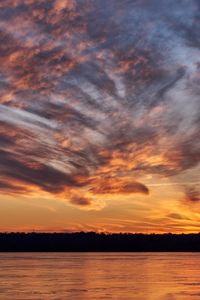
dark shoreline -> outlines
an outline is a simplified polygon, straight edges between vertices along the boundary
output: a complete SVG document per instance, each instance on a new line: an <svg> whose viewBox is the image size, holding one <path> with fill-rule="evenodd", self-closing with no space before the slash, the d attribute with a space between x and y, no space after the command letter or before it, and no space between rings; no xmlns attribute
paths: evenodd
<svg viewBox="0 0 200 300"><path fill-rule="evenodd" d="M196 234L142 234L116 233L110 234L89 232L87 233L83 232L71 233L0 233L0 252L200 252L200 233Z"/></svg>

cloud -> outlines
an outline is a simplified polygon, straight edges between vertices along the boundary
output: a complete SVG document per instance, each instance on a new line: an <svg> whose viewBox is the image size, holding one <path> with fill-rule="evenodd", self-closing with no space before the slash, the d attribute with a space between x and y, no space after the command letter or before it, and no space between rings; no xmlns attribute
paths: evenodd
<svg viewBox="0 0 200 300"><path fill-rule="evenodd" d="M91 201L89 199L75 195L74 195L70 198L70 202L75 205L84 206L86 206L91 205Z"/></svg>
<svg viewBox="0 0 200 300"><path fill-rule="evenodd" d="M2 193L6 193L7 194L12 193L10 194L14 193L18 194L19 192L19 194L28 192L28 189L27 191L26 187L16 185L12 184L8 183L10 182L5 182L0 180L0 189Z"/></svg>
<svg viewBox="0 0 200 300"><path fill-rule="evenodd" d="M192 203L196 203L200 201L200 193L199 189L195 188L197 187L192 187L188 186L185 189L185 197L186 201Z"/></svg>
<svg viewBox="0 0 200 300"><path fill-rule="evenodd" d="M122 181L118 180L115 178L114 178L110 180L109 179L101 180L102 179L97 179L96 184L94 182L92 183L93 187L92 186L91 191L95 194L129 194L134 193L149 194L149 190L148 189L144 184L137 182L131 181L133 182L129 182L126 180Z"/></svg>
<svg viewBox="0 0 200 300"><path fill-rule="evenodd" d="M182 215L178 213L171 213L167 215L168 218L178 220L191 220L189 218Z"/></svg>
<svg viewBox="0 0 200 300"><path fill-rule="evenodd" d="M102 194L121 194L140 193L147 196L150 190L141 182L144 175L156 175L162 177L172 177L181 174L199 164L200 159L199 130L200 121L199 84L200 73L199 64L200 45L199 40L199 2L194 0L190 1L183 0L181 7L178 1L146 1L119 0L75 1L36 1L9 0L0 2L0 126L0 162L2 182L1 190L16 193L21 191L14 186L23 186L21 193L30 191L34 188L62 197L69 195L69 200L81 206L90 206L95 196ZM80 196L80 201L72 197L75 190ZM91 200L87 200L87 193L91 193Z"/></svg>

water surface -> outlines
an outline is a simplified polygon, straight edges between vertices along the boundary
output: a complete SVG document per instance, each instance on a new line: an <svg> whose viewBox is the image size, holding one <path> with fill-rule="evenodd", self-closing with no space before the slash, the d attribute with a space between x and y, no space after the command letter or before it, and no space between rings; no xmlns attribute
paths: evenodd
<svg viewBox="0 0 200 300"><path fill-rule="evenodd" d="M41 299L56 300L61 300L65 299L76 300L114 299L125 300L131 299L138 300L200 300L200 254L196 253L0 253L0 299L5 300L37 300Z"/></svg>

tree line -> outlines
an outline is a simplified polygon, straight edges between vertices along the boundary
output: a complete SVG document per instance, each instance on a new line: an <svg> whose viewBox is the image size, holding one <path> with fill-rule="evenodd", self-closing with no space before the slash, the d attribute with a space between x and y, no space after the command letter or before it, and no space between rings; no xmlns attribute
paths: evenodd
<svg viewBox="0 0 200 300"><path fill-rule="evenodd" d="M112 233L108 234L104 233L87 232L65 233L37 233L34 232L30 233L0 233L0 252L6 251L13 252L23 251L34 252L40 251L43 252L71 252L69 251L84 252L94 251L115 252L132 251L136 252L145 251L149 252L160 251L164 252L173 251L200 251L200 233L196 234L142 234L120 233Z"/></svg>

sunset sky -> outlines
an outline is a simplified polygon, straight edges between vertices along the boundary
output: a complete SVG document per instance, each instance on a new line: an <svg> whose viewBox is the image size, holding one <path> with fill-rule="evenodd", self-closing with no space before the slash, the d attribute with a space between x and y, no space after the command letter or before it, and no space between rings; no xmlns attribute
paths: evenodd
<svg viewBox="0 0 200 300"><path fill-rule="evenodd" d="M200 232L200 29L200 1L195 0L0 0L0 231L68 231L129 232Z"/></svg>

